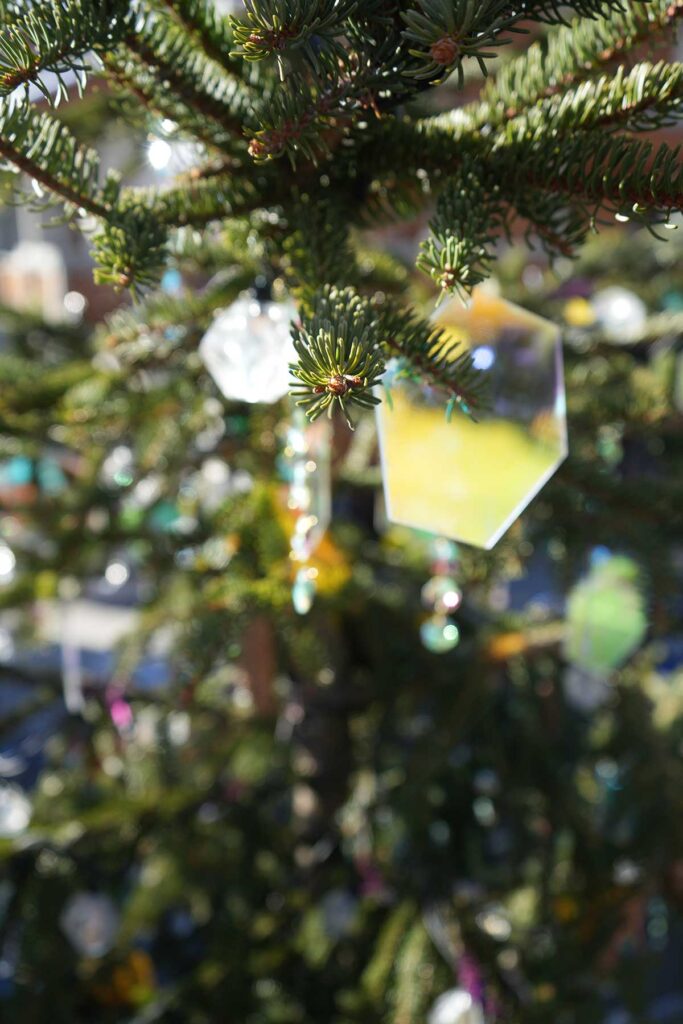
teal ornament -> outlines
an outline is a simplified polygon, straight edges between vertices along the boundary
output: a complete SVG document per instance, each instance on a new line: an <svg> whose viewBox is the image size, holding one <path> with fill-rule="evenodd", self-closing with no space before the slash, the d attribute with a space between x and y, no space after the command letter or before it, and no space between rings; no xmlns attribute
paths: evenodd
<svg viewBox="0 0 683 1024"><path fill-rule="evenodd" d="M161 287L164 292L175 295L179 294L182 290L182 276L180 272L177 268L168 268L161 277Z"/></svg>
<svg viewBox="0 0 683 1024"><path fill-rule="evenodd" d="M683 312L683 292L677 291L667 291L662 298L662 308L668 312L675 313Z"/></svg>
<svg viewBox="0 0 683 1024"><path fill-rule="evenodd" d="M300 615L305 615L310 611L312 607L316 589L315 581L311 576L309 570L302 568L297 572L292 589L292 601L295 611Z"/></svg>
<svg viewBox="0 0 683 1024"><path fill-rule="evenodd" d="M640 585L638 565L629 558L622 556L613 556L607 559L593 563L588 575L574 586L568 597L564 648L565 656L571 664L589 673L606 674L623 664L638 648L646 635L648 624L644 597Z"/></svg>
<svg viewBox="0 0 683 1024"><path fill-rule="evenodd" d="M34 476L34 468L32 460L25 456L14 456L0 465L0 486L12 487L19 486L24 486L33 482Z"/></svg>
<svg viewBox="0 0 683 1024"><path fill-rule="evenodd" d="M432 653L446 653L456 647L460 638L458 627L446 616L436 614L426 619L420 626L420 635L423 646Z"/></svg>
<svg viewBox="0 0 683 1024"><path fill-rule="evenodd" d="M166 532L171 531L177 522L179 517L179 513L176 505L170 501L163 499L152 508L149 515L148 522L151 529Z"/></svg>

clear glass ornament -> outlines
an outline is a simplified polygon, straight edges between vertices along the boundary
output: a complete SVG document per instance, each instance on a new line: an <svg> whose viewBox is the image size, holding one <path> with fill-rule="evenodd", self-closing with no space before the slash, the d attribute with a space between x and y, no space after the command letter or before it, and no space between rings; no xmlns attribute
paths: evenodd
<svg viewBox="0 0 683 1024"><path fill-rule="evenodd" d="M296 357L290 333L290 322L297 313L293 304L264 301L244 296L218 314L200 343L199 354L219 389L226 398L236 401L274 403L287 393L289 382L289 363Z"/></svg>
<svg viewBox="0 0 683 1024"><path fill-rule="evenodd" d="M553 324L483 290L476 288L467 307L456 298L440 309L435 319L459 344L454 349L454 358L466 347L488 383L488 401L475 423L457 406L449 420L446 415L447 393L402 375L396 361L391 362L384 381L390 393L377 408L383 483L389 520L490 550L560 465L567 453L565 398L560 330Z"/></svg>

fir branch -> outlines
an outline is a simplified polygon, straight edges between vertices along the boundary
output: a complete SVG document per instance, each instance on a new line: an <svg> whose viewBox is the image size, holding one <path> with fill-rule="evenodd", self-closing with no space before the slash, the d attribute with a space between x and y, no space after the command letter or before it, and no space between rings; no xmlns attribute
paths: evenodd
<svg viewBox="0 0 683 1024"><path fill-rule="evenodd" d="M456 117L468 124L471 130L483 125L494 125L513 118L540 100L558 95L633 48L674 25L683 15L683 0L651 0L647 3L635 3L624 7L618 6L612 11L594 20L580 21L555 29L543 40L534 43L521 55L507 62L485 87L480 100L456 113Z"/></svg>
<svg viewBox="0 0 683 1024"><path fill-rule="evenodd" d="M384 362L376 331L377 318L369 303L349 289L326 288L315 303L313 316L302 318L301 324L292 326L292 335L299 362L290 367L297 384L290 390L297 404L304 408L309 419L314 420L326 411L330 417L335 407L341 410L349 425L353 426L349 412L350 406L371 407L380 401L371 391L384 372Z"/></svg>
<svg viewBox="0 0 683 1024"><path fill-rule="evenodd" d="M102 188L99 184L99 157L95 151L80 144L62 122L48 114L35 112L29 104L15 104L9 99L0 100L0 154L37 183L36 191L42 199L42 189L46 189L65 202L104 219L110 215L118 193L118 177L111 172Z"/></svg>
<svg viewBox="0 0 683 1024"><path fill-rule="evenodd" d="M465 414L474 418L476 410L484 407L487 401L485 376L474 367L469 350L460 348L447 331L400 307L389 304L382 312L379 327L383 343L388 355L392 355L411 366L417 375L439 391L443 392L444 404L447 408L457 404Z"/></svg>
<svg viewBox="0 0 683 1024"><path fill-rule="evenodd" d="M549 138L541 129L530 137L527 125L519 125L512 142L496 151L492 159L492 173L498 175L505 195L513 201L516 193L536 189L542 192L564 196L592 211L594 217L600 209L614 213L626 211L640 216L646 213L665 218L683 206L683 167L680 160L680 147L672 148L663 143L656 148L650 143L597 131L576 133L572 138Z"/></svg>
<svg viewBox="0 0 683 1024"><path fill-rule="evenodd" d="M171 88L181 102L192 109L195 114L211 121L223 130L241 138L243 124L250 121L251 102L240 83L228 75L221 66L210 60L194 45L186 32L170 18L159 16L149 10L142 20L136 24L135 31L126 33L123 41L128 49L153 70L158 79Z"/></svg>
<svg viewBox="0 0 683 1024"><path fill-rule="evenodd" d="M332 104L324 97L314 98L308 89L299 88L294 94L284 88L272 97L272 102L267 105L259 128L250 132L249 153L258 162L264 162L288 154L293 164L296 155L301 153L315 163L321 155L330 155L324 132L335 124L334 115L328 111Z"/></svg>
<svg viewBox="0 0 683 1024"><path fill-rule="evenodd" d="M549 194L532 187L522 190L514 197L514 207L519 215L529 222L529 227L526 233L526 242L531 248L535 239L539 240L544 250L552 257L559 255L572 258L577 247L584 242L592 224L590 216L581 204L572 202L570 197L559 199L556 194Z"/></svg>
<svg viewBox="0 0 683 1024"><path fill-rule="evenodd" d="M97 283L109 284L116 289L129 288L135 293L157 283L165 266L167 249L167 228L151 211L139 205L124 206L102 224L101 229L94 239L94 256L98 264L94 276Z"/></svg>
<svg viewBox="0 0 683 1024"><path fill-rule="evenodd" d="M161 0L165 5L199 44L209 58L231 73L241 73L243 69L240 62L231 57L231 51L234 44L234 39L229 20L219 14L212 0Z"/></svg>
<svg viewBox="0 0 683 1024"><path fill-rule="evenodd" d="M68 70L76 73L79 90L83 88L88 67L83 58L87 51L100 51L108 48L130 28L131 18L130 4L124 0L64 0L60 3L39 3L8 24L4 25L0 34L0 95L7 95L20 86L32 83L41 90L48 102L52 102L52 94L40 78L42 72L53 72L57 77L57 99L67 96L67 89L62 76Z"/></svg>
<svg viewBox="0 0 683 1024"><path fill-rule="evenodd" d="M349 243L349 224L343 206L324 201L314 202L303 198L299 206L287 211L293 228L282 243L284 268L291 282L290 286L301 300L310 299L312 292L326 284L342 285L350 283L356 267L356 259Z"/></svg>
<svg viewBox="0 0 683 1024"><path fill-rule="evenodd" d="M497 233L506 223L506 213L500 195L500 189L497 183L488 188L484 184L482 176L474 162L466 160L456 176L447 183L439 198L435 214L430 223L430 237L421 244L417 266L432 277L442 293L457 293L463 300L473 287L488 276L492 255L491 249Z"/></svg>
<svg viewBox="0 0 683 1024"><path fill-rule="evenodd" d="M345 31L345 20L358 8L358 0L245 0L245 20L231 19L237 49L233 52L247 61L261 61L273 55L277 57L281 77L284 78L283 56L301 55L316 72L320 72L323 59L329 68L331 61L344 59L345 51L342 41Z"/></svg>
<svg viewBox="0 0 683 1024"><path fill-rule="evenodd" d="M571 256L576 246L583 241L590 226L590 219L580 205L558 201L557 196L521 185L514 195L505 195L496 173L491 173L483 162L479 163L465 155L457 175L447 183L438 200L435 216L430 223L430 237L421 244L417 266L430 275L443 294L447 292L454 293L464 299L474 286L488 277L494 256L493 247L499 234L510 234L513 211L530 223L526 233L527 242L531 247L536 237L549 255Z"/></svg>
<svg viewBox="0 0 683 1024"><path fill-rule="evenodd" d="M103 56L107 76L125 96L132 96L157 118L167 118L182 127L182 132L212 150L217 150L235 160L244 154L243 141L214 121L199 114L190 106L182 102L180 98L163 87L159 82L158 75L128 50L124 45Z"/></svg>
<svg viewBox="0 0 683 1024"><path fill-rule="evenodd" d="M599 17L612 12L625 10L627 5L626 0L570 0L566 2L562 0L522 0L522 2L508 4L511 19L518 20L531 20L552 25L560 24L565 25L569 24L568 16L572 14L581 18L590 19Z"/></svg>
<svg viewBox="0 0 683 1024"><path fill-rule="evenodd" d="M361 67L356 60L351 60L343 70L336 68L333 74L325 75L313 81L295 79L293 85L286 83L260 106L262 110L260 128L246 132L251 136L249 151L256 161L263 162L286 154L294 166L296 155L303 154L315 165L321 157L328 157L357 120L367 121L369 110L378 118L380 114L376 96L382 79L370 69Z"/></svg>
<svg viewBox="0 0 683 1024"><path fill-rule="evenodd" d="M482 374L474 368L469 351L463 349L443 330L389 301L379 304L360 296L350 288L325 287L315 298L311 315L303 315L301 324L292 329L299 362L290 367L297 383L291 391L311 419L339 407L349 421L349 405L370 407L379 401L371 390L384 373L384 356L397 356L420 377L443 393L445 406L457 404L466 413L470 415L485 402L485 382Z"/></svg>
<svg viewBox="0 0 683 1024"><path fill-rule="evenodd" d="M683 116L683 64L660 62L655 65L647 63L636 64L629 72L619 66L615 75L584 82L556 97L542 101L521 116L526 129L533 134L550 125L555 133L568 134L575 131L599 128L620 128L635 131L649 130L672 124ZM514 137L516 133L515 121L511 121L500 138Z"/></svg>
<svg viewBox="0 0 683 1024"><path fill-rule="evenodd" d="M160 189L149 187L124 189L123 198L128 205L137 205L148 210L162 223L169 226L204 226L214 221L242 216L264 205L264 196L270 194L269 205L276 202L281 193L273 179L262 176L251 178L226 173L203 179L185 180L177 186Z"/></svg>
<svg viewBox="0 0 683 1024"><path fill-rule="evenodd" d="M495 57L492 47L502 45L510 40L500 38L501 31L509 25L506 0L485 0L476 4L468 0L417 0L415 6L402 15L406 25L404 36L410 53L416 60L416 65L405 73L416 79L425 79L435 84L455 71L462 86L464 76L463 58L475 58L483 74L487 74L486 60Z"/></svg>

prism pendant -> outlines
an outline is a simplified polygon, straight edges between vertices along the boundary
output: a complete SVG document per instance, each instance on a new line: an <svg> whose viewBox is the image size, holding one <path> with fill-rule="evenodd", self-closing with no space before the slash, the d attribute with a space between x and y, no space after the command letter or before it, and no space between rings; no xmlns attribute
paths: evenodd
<svg viewBox="0 0 683 1024"><path fill-rule="evenodd" d="M565 396L560 331L554 324L481 289L475 289L468 305L455 298L440 309L434 319L452 338L454 359L467 347L476 367L486 379L487 399L475 422L457 404L450 418L445 415L449 393L408 376L396 359L389 364L384 380L389 393L376 408L385 499L389 520L486 549L491 549L552 475L567 455Z"/></svg>

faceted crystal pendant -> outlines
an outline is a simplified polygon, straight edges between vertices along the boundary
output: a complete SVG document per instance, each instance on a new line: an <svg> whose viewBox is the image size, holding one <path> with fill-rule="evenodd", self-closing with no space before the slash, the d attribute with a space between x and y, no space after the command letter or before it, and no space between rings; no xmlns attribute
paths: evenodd
<svg viewBox="0 0 683 1024"><path fill-rule="evenodd" d="M320 542L331 521L331 492L330 459L331 434L329 420L321 418L311 425L300 410L296 410L293 425L289 429L284 453L287 465L289 484L287 506L293 517L291 541L291 556L293 561L304 565L308 561Z"/></svg>
<svg viewBox="0 0 683 1024"><path fill-rule="evenodd" d="M263 301L244 296L218 314L200 343L199 354L218 387L226 398L236 401L274 403L287 393L289 381L289 363L296 357L288 326L297 312L292 304Z"/></svg>
<svg viewBox="0 0 683 1024"><path fill-rule="evenodd" d="M560 332L555 325L483 290L476 288L467 307L455 298L439 310L434 320L447 331L454 341L454 359L466 346L472 354L474 365L487 377L487 407L478 411L475 423L458 407L446 418L447 393L398 373L400 365L390 363L385 380L390 392L377 408L377 416L386 507L389 520L490 550L560 465L567 453L565 401Z"/></svg>

